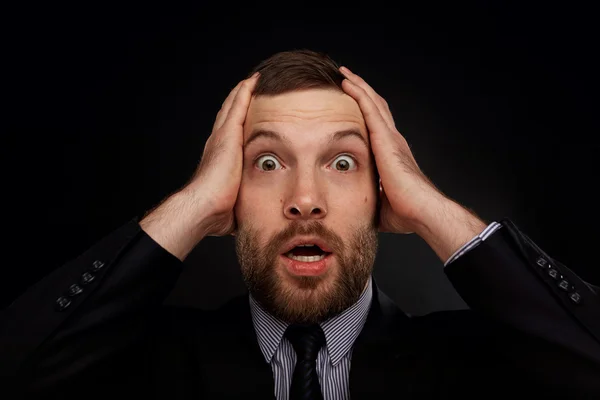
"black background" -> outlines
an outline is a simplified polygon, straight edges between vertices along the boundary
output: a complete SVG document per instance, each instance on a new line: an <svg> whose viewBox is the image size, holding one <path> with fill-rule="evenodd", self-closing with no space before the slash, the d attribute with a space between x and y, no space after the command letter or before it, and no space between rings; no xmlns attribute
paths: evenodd
<svg viewBox="0 0 600 400"><path fill-rule="evenodd" d="M78 4L26 5L5 14L8 21L3 48L5 113L3 258L0 281L3 307L36 281L135 216L139 216L182 185L194 171L218 109L231 88L259 61L278 51L304 47L325 52L363 77L389 102L399 129L406 137L421 167L440 189L490 222L508 216L543 249L592 283L600 283L596 204L598 127L596 116L598 87L597 26L591 6L541 3L468 2L459 4L395 3L393 7L362 3L336 5L326 9L324 3L232 4L151 4L82 2ZM375 275L380 286L407 312L415 314L466 307L443 274L442 263L419 237L382 234ZM231 238L206 238L185 262L189 265L168 301L212 308L243 290Z"/></svg>

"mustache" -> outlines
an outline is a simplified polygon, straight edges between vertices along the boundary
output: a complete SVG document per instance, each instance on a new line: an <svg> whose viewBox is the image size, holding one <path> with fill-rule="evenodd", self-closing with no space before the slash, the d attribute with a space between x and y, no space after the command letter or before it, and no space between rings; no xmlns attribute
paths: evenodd
<svg viewBox="0 0 600 400"><path fill-rule="evenodd" d="M265 248L267 255L278 255L283 245L296 236L301 235L307 235L316 236L324 240L334 253L339 254L344 254L344 243L341 237L331 230L324 226L321 222L312 220L307 222L293 221L284 229L274 235L269 241Z"/></svg>

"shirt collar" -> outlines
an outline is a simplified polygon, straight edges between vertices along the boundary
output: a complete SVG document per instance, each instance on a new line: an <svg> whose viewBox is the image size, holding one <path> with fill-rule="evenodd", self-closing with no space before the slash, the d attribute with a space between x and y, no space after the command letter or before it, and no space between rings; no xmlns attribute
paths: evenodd
<svg viewBox="0 0 600 400"><path fill-rule="evenodd" d="M325 334L327 351L331 362L334 366L348 353L362 329L368 315L372 300L372 280L370 276L367 285L357 302L339 314L320 324ZM271 315L250 295L249 300L251 313L254 327L257 337L259 346L267 363L270 363L289 324Z"/></svg>
<svg viewBox="0 0 600 400"><path fill-rule="evenodd" d="M250 294L250 309L254 327L257 337L259 346L267 363L270 363L273 356L287 328L288 324L273 316L261 307L261 306Z"/></svg>

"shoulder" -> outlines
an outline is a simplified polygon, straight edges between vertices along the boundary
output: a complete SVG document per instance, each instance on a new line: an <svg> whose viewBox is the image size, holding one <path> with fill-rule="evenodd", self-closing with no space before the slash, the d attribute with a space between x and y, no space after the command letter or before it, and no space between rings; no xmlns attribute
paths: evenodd
<svg viewBox="0 0 600 400"><path fill-rule="evenodd" d="M509 343L513 343L518 340L518 332L502 323L471 309L462 310L445 310L433 312L420 316L414 316L410 319L414 328L413 332L419 343L427 343L446 354L455 354L451 359L471 360L480 359L484 354L497 360L503 357L504 348Z"/></svg>
<svg viewBox="0 0 600 400"><path fill-rule="evenodd" d="M249 308L247 295L243 295L232 298L220 307L215 309L205 309L187 306L165 305L161 308L159 314L155 320L156 328L161 332L167 333L182 332L207 333L211 331L224 331L232 329L237 329L242 324L247 322L251 324L251 318Z"/></svg>
<svg viewBox="0 0 600 400"><path fill-rule="evenodd" d="M414 337L425 342L452 343L459 344L468 342L471 346L479 342L487 347L491 341L511 331L509 327L500 322L472 309L446 310L435 311L421 315L413 315L406 313L397 306L393 300L383 292L379 290L378 297L379 307L383 316L384 326L396 335L402 331L401 337Z"/></svg>
<svg viewBox="0 0 600 400"><path fill-rule="evenodd" d="M420 334L432 335L441 334L452 334L461 335L465 333L469 334L486 333L494 323L470 309L450 310L441 310L419 315L412 315L403 311L385 292L378 290L375 298L374 308L381 313L382 317L386 324L395 326L398 325L405 330L407 325L419 331Z"/></svg>
<svg viewBox="0 0 600 400"><path fill-rule="evenodd" d="M465 309L461 310L443 310L431 312L427 314L416 316L411 316L411 321L419 330L422 333L433 335L472 336L486 335L493 331L492 327L495 323L470 309Z"/></svg>

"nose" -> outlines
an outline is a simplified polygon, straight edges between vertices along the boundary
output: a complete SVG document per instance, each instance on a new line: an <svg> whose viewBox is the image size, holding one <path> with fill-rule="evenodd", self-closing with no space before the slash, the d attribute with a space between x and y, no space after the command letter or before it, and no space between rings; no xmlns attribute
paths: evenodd
<svg viewBox="0 0 600 400"><path fill-rule="evenodd" d="M302 220L323 219L327 214L327 208L325 202L325 197L314 173L304 173L294 181L290 182L292 186L291 193L287 201L284 205L284 214L287 219L294 220Z"/></svg>

